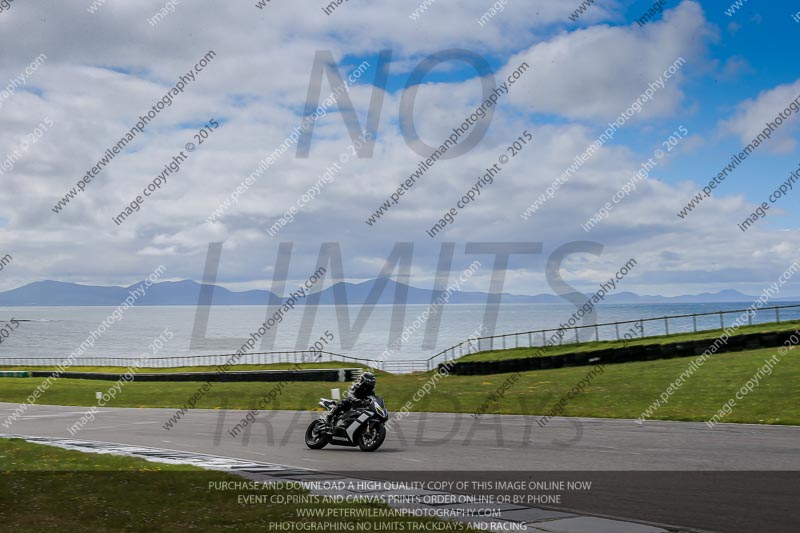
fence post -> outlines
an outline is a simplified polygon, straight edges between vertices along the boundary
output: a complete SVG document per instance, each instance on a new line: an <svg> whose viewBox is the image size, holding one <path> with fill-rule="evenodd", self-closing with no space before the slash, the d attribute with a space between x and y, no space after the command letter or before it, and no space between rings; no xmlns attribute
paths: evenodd
<svg viewBox="0 0 800 533"><path fill-rule="evenodd" d="M721 311L719 312L720 320L720 329L724 329L724 325L723 312Z"/></svg>
<svg viewBox="0 0 800 533"><path fill-rule="evenodd" d="M776 311L777 323L779 323L781 322L780 317L780 308L776 306Z"/></svg>
<svg viewBox="0 0 800 533"><path fill-rule="evenodd" d="M669 335L668 317L666 315L664 318L665 323L665 327L666 335Z"/></svg>
<svg viewBox="0 0 800 533"><path fill-rule="evenodd" d="M615 322L615 326L617 342L618 341L620 340L619 326L619 323L617 322Z"/></svg>
<svg viewBox="0 0 800 533"><path fill-rule="evenodd" d="M595 325L595 338L598 343L599 341L599 327L596 323Z"/></svg>
<svg viewBox="0 0 800 533"><path fill-rule="evenodd" d="M578 327L574 327L575 331L576 343L579 344L580 344L580 341L578 331Z"/></svg>
<svg viewBox="0 0 800 533"><path fill-rule="evenodd" d="M532 347L533 345L532 336L531 332L528 333L529 347Z"/></svg>
<svg viewBox="0 0 800 533"><path fill-rule="evenodd" d="M696 334L697 330L697 315L693 313L692 318L693 316L693 330Z"/></svg>

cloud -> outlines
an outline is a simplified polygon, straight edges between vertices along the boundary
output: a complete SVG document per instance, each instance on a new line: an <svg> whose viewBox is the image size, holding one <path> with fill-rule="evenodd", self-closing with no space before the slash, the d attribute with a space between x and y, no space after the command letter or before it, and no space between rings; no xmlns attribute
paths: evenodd
<svg viewBox="0 0 800 533"><path fill-rule="evenodd" d="M778 114L787 110L793 114L780 125L770 138L769 142L764 144L764 150L774 153L790 153L794 150L796 143L794 136L798 130L797 110L798 104L795 100L800 96L800 79L792 83L780 85L768 90L761 91L755 98L746 100L737 104L732 117L723 121L720 126L720 132L728 134L737 135L743 145L747 145L765 128L767 123L773 122ZM791 110L790 105L796 108Z"/></svg>
<svg viewBox="0 0 800 533"><path fill-rule="evenodd" d="M744 75L749 74L754 72L753 68L745 58L738 56L731 56L725 60L720 70L719 75L720 78L726 81L730 81L738 79Z"/></svg>
<svg viewBox="0 0 800 533"><path fill-rule="evenodd" d="M539 43L511 58L506 67L508 71L523 60L534 67L523 83L525 90L516 92L513 98L516 103L533 113L556 114L573 119L612 120L623 111L679 57L685 58L688 68L698 68L704 62L705 42L714 35L698 3L686 1L671 10L665 11L662 21L650 23L641 28L634 24L627 26L609 26L601 25L561 34L550 40ZM681 80L686 76L682 71L675 75L640 114L642 119L673 114L684 98Z"/></svg>

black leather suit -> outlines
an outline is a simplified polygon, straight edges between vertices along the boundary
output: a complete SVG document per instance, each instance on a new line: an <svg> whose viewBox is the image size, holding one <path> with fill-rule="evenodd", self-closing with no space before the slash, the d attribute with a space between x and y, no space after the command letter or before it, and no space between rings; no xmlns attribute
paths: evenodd
<svg viewBox="0 0 800 533"><path fill-rule="evenodd" d="M363 382L350 390L347 397L338 403L336 407L332 410L330 412L327 418L329 425L332 426L334 422L342 413L346 412L356 406L364 404L374 392L374 385Z"/></svg>

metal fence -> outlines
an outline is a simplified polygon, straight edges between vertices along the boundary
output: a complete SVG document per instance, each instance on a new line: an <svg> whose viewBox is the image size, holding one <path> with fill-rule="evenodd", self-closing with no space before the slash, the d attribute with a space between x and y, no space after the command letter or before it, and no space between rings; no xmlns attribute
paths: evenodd
<svg viewBox="0 0 800 533"><path fill-rule="evenodd" d="M636 330L638 339L672 334L725 329L749 309L732 310L667 316L572 327L565 330L555 329L536 330L490 336L467 340L443 350L427 359L387 361L354 357L333 352L291 351L256 352L242 355L232 354L198 355L175 357L136 358L130 357L82 357L73 365L80 366L163 368L202 367L216 367L235 361L235 365L260 365L282 363L302 363L304 355L312 355L314 362L333 361L354 363L393 373L404 373L433 370L439 364L473 353L513 348L543 347L548 339L554 344L581 343L632 338L631 332ZM779 323L789 320L800 320L800 305L766 307L757 311L754 316L747 315L747 324ZM25 358L3 357L0 361L0 366L47 366L54 367L65 364L65 358Z"/></svg>
<svg viewBox="0 0 800 533"><path fill-rule="evenodd" d="M483 337L467 340L441 351L428 359L428 369L432 369L441 363L454 360L464 355L480 352L514 348L545 347L547 339L553 344L566 344L654 337L679 333L687 333L723 329L730 326L747 312L747 325L773 323L778 323L789 320L800 320L800 305L788 305L767 307L755 310L752 317L748 309L741 309L647 318L643 319L612 322L592 325L529 331Z"/></svg>
<svg viewBox="0 0 800 533"><path fill-rule="evenodd" d="M311 362L333 361L355 363L390 372L403 373L428 370L429 366L427 360L410 360L382 361L356 357L325 351L320 352L304 350L296 351L256 352L242 355L234 354L194 355L189 356L144 358L128 357L82 357L73 362L71 366L115 367L164 368L206 367L222 366L229 363L237 365L260 365L284 363L303 363L303 356L310 356ZM0 366L37 366L56 367L67 364L66 358L46 357L1 357Z"/></svg>
<svg viewBox="0 0 800 533"><path fill-rule="evenodd" d="M259 365L283 363L302 363L304 354L311 356L313 362L332 361L354 362L365 364L368 360L330 352L294 351L277 351L275 352L260 352L248 353L241 356L237 354L219 354L145 358L127 357L82 357L71 363L76 366L121 367L161 368L204 367L221 366L229 363L239 365ZM28 357L24 358L4 357L0 359L0 364L8 366L58 366L66 363L66 358L52 358Z"/></svg>

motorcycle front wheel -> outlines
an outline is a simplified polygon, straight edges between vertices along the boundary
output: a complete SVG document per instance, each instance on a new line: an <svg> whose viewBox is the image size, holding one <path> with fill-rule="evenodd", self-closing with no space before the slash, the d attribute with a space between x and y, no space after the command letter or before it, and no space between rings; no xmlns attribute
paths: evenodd
<svg viewBox="0 0 800 533"><path fill-rule="evenodd" d="M386 430L383 424L379 422L371 423L360 432L357 437L357 444L362 451L369 452L375 451L381 446L385 439L386 435Z"/></svg>
<svg viewBox="0 0 800 533"><path fill-rule="evenodd" d="M305 444L311 449L320 449L325 447L328 443L328 438L326 434L323 430L323 424L321 420L314 420L308 427L305 434Z"/></svg>

